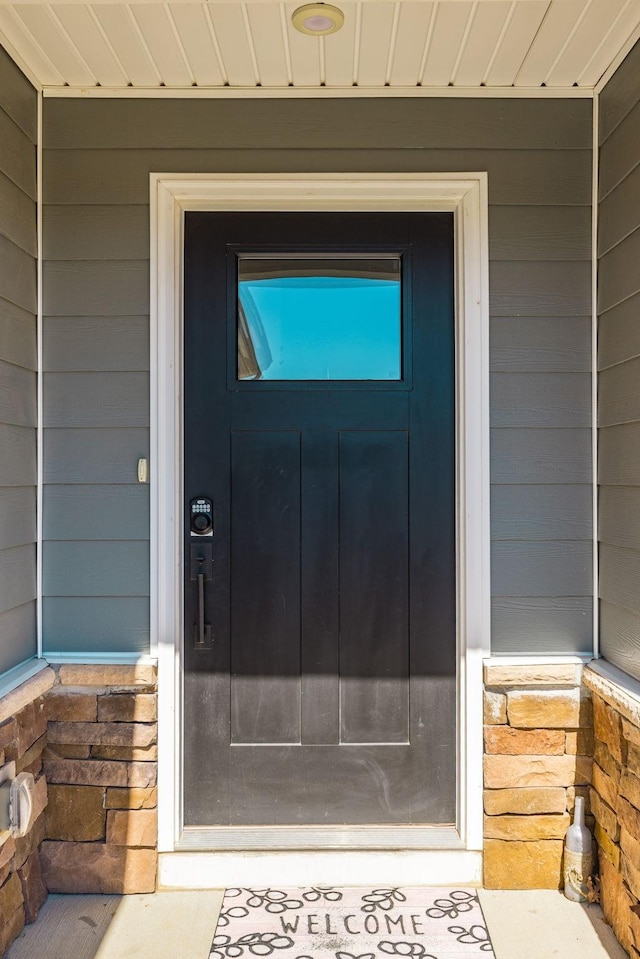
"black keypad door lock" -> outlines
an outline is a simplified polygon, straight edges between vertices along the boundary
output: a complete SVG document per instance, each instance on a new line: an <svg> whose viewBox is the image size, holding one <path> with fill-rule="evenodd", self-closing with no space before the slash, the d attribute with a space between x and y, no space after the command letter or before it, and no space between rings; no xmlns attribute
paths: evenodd
<svg viewBox="0 0 640 959"><path fill-rule="evenodd" d="M210 499L202 497L191 500L190 506L190 531L192 536L213 536L213 505Z"/></svg>
<svg viewBox="0 0 640 959"><path fill-rule="evenodd" d="M193 648L197 650L210 650L213 640L212 626L205 622L205 583L213 579L213 505L211 500L205 497L198 497L191 500L189 507L189 524L191 539L189 552L190 572L190 579L196 583L196 622L193 628Z"/></svg>

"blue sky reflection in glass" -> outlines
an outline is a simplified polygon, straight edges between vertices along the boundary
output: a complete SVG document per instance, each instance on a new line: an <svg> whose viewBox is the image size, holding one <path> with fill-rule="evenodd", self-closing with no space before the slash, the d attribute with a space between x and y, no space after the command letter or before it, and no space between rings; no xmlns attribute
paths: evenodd
<svg viewBox="0 0 640 959"><path fill-rule="evenodd" d="M238 283L238 379L245 380L400 380L402 375L401 270L400 257L284 258L240 257Z"/></svg>

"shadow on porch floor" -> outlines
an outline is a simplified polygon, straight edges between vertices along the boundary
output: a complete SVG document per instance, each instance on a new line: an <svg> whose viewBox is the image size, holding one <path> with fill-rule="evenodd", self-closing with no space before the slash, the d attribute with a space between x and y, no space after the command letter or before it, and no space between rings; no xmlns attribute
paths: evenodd
<svg viewBox="0 0 640 959"><path fill-rule="evenodd" d="M5 959L158 959L208 959L223 892L213 891L167 892L154 895L110 896L50 896L35 924L26 928L7 953ZM597 906L584 907L568 902L562 894L551 891L496 891L480 890L480 897L497 959L626 959L626 954L618 944Z"/></svg>

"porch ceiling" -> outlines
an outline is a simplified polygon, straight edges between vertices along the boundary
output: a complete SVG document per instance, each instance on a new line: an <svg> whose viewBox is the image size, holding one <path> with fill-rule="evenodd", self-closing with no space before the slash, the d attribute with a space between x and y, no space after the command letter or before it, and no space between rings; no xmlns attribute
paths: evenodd
<svg viewBox="0 0 640 959"><path fill-rule="evenodd" d="M74 2L48 4L0 0L0 40L42 86L61 90L96 88L120 89L201 88L225 91L262 88L294 92L325 87L352 93L390 88L418 93L434 88L487 88L545 89L592 88L640 26L640 0L369 0L335 0L345 13L344 29L330 37L313 39L293 29L290 16L299 3L268 0L212 0L206 3L175 1L170 3Z"/></svg>

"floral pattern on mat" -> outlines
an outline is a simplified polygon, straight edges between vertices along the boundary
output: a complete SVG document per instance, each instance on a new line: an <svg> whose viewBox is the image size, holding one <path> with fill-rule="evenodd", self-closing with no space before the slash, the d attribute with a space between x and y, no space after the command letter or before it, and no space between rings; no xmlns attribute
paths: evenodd
<svg viewBox="0 0 640 959"><path fill-rule="evenodd" d="M472 889L416 887L353 888L315 885L301 888L234 888L226 890L209 959L247 959L272 956L276 959L424 959L483 959L494 954L476 891Z"/></svg>

